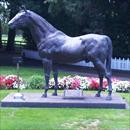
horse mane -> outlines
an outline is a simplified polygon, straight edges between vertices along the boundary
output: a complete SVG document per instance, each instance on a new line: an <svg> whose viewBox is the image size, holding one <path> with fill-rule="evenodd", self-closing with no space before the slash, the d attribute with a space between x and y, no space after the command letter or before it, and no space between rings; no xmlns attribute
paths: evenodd
<svg viewBox="0 0 130 130"><path fill-rule="evenodd" d="M29 13L30 17L34 23L42 29L44 25L44 29L45 29L51 32L54 32L59 31L44 19L44 18L37 14L32 11L28 10L26 11ZM37 20L37 21L36 22L36 20Z"/></svg>

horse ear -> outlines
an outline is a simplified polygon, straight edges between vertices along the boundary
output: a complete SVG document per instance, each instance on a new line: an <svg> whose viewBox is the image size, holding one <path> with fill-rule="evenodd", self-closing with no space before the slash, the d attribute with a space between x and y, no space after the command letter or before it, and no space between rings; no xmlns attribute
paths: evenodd
<svg viewBox="0 0 130 130"><path fill-rule="evenodd" d="M20 12L22 10L26 12L27 12L27 10L25 6L26 5L23 5L19 7Z"/></svg>

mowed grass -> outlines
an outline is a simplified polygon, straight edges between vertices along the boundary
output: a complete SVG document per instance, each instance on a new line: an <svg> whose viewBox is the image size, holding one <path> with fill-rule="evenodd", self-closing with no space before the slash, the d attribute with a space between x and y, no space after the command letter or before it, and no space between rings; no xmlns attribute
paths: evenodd
<svg viewBox="0 0 130 130"><path fill-rule="evenodd" d="M26 45L26 41L23 39L22 35L16 35L15 38L15 44L17 45L21 44L22 45ZM3 34L2 36L2 40L6 42L2 42L4 43L2 44L7 44L6 40L7 42L8 38L8 35Z"/></svg>
<svg viewBox="0 0 130 130"><path fill-rule="evenodd" d="M20 35L16 35L15 40L16 41L24 41L23 37ZM7 40L8 39L8 35L3 34L2 36L2 40Z"/></svg>
<svg viewBox="0 0 130 130"><path fill-rule="evenodd" d="M21 78L22 77L24 80L28 80L29 77L33 75L43 75L44 73L43 74L43 69L41 68L36 68L24 67L20 67L19 73ZM16 75L17 73L15 65L14 67L8 66L10 67L6 66L1 66L0 69L0 75Z"/></svg>
<svg viewBox="0 0 130 130"><path fill-rule="evenodd" d="M130 126L130 110L110 109L86 109L66 108L0 108L0 130L129 130ZM21 67L20 70L20 75L23 79L28 80L29 77L33 75L43 75L43 69L41 68L37 68ZM2 66L4 67L0 67L0 75L16 74L16 70L15 67L6 67ZM0 100L1 100L7 95L12 92L16 92L18 90L0 90ZM122 96L123 97L129 102L129 98L130 94L126 93L123 93ZM41 92L44 90L22 90L22 92ZM60 72L60 77L65 76L63 75L67 75L70 73L64 73ZM64 91L60 91L58 92L62 92Z"/></svg>
<svg viewBox="0 0 130 130"><path fill-rule="evenodd" d="M120 94L125 101L130 105L130 93L120 93Z"/></svg>
<svg viewBox="0 0 130 130"><path fill-rule="evenodd" d="M33 68L29 67L20 67L19 73L21 78L22 77L25 81L26 79L26 82L29 78L30 77L34 75L37 75L44 76L44 73L43 68L39 68L31 67ZM12 75L12 74L16 75L17 74L15 65L14 67L8 66L1 66L0 69L0 75ZM69 75L75 75L67 72L59 72L59 77L61 77ZM52 72L51 74L51 79L52 77Z"/></svg>
<svg viewBox="0 0 130 130"><path fill-rule="evenodd" d="M0 130L129 130L130 126L130 110L110 109L94 109L64 108L0 108L0 119L1 117L0 124ZM8 94L12 92L16 92L16 90L1 90L0 93L0 98L2 99ZM23 90L20 92L40 92L40 93L44 90ZM124 98L130 94L123 94ZM93 91L90 93L96 93L97 92ZM57 91L60 92L64 92L62 91ZM89 91L87 93L91 92Z"/></svg>
<svg viewBox="0 0 130 130"><path fill-rule="evenodd" d="M43 109L37 108L1 108L0 111L0 118L1 116L0 126L1 130L64 130L62 129L71 130L129 130L130 124L129 110L124 110L104 109L88 109L60 108L41 108Z"/></svg>

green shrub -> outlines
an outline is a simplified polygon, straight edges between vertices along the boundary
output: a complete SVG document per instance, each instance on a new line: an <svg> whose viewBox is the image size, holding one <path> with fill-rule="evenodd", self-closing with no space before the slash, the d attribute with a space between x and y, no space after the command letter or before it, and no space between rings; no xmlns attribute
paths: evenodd
<svg viewBox="0 0 130 130"><path fill-rule="evenodd" d="M31 89L29 88L34 89L42 89L44 85L44 80L43 76L37 75L33 75L35 76L31 76L29 79L29 81L27 87L27 88Z"/></svg>

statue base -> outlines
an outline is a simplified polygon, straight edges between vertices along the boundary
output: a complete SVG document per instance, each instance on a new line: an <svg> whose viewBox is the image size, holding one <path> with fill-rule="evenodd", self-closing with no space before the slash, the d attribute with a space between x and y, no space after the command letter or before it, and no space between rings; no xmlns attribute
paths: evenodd
<svg viewBox="0 0 130 130"><path fill-rule="evenodd" d="M42 96L42 93L29 93L25 92L23 93L24 97L24 100L21 100L22 98L16 100L15 98L14 100L14 94L16 93L11 93L4 98L1 102L1 107L28 107L45 108L104 108L121 109L126 109L128 105L127 104L122 98L119 94L113 93L111 101L107 101L106 98L107 94L102 94L101 97L95 97L95 93L88 93L87 95L85 91L84 94L85 99L84 100L74 99L76 100L70 99L63 100L63 94L61 93L58 94L58 96L52 96L52 94L48 93L47 98L40 97Z"/></svg>

